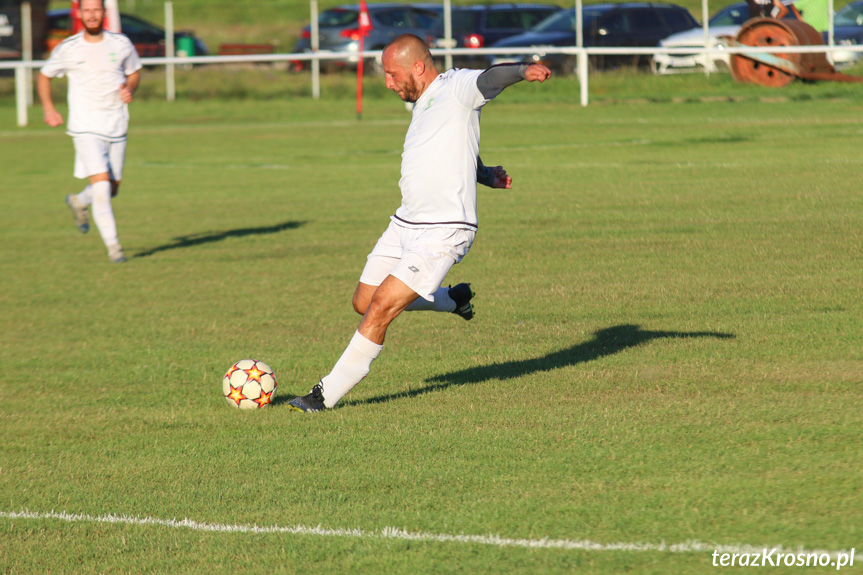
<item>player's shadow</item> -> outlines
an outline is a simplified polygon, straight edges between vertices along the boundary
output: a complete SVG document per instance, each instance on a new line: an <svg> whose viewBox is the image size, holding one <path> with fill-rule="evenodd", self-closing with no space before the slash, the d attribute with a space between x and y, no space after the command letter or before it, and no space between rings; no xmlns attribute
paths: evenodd
<svg viewBox="0 0 863 575"><path fill-rule="evenodd" d="M136 253L133 257L137 258L148 257L164 251L192 247L224 240L228 238L235 238L258 235L272 234L291 229L298 228L306 223L302 221L288 221L276 225L253 228L243 228L218 232L209 232L177 237L170 243Z"/></svg>
<svg viewBox="0 0 863 575"><path fill-rule="evenodd" d="M399 393L376 397L355 402L368 404L385 402L395 399L417 396L456 385L474 384L490 380L506 380L536 373L544 372L588 362L612 355L655 339L666 338L697 338L708 337L724 339L735 338L734 334L705 331L699 332L657 331L643 330L640 326L624 324L596 331L592 340L533 359L517 360L478 366L434 376L426 380L429 385L420 388Z"/></svg>

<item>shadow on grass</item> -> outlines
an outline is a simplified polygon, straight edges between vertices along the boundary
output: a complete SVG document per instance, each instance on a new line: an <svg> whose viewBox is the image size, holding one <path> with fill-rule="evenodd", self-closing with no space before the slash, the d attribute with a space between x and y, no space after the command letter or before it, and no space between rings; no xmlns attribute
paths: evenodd
<svg viewBox="0 0 863 575"><path fill-rule="evenodd" d="M643 330L637 325L618 325L595 332L592 340L537 358L496 363L469 368L439 375L426 380L430 385L417 389L404 392L371 398L354 403L359 404L370 404L386 402L395 399L417 396L456 385L473 384L495 379L502 381L536 373L543 372L584 363L612 355L655 339L666 338L697 338L708 337L724 339L735 338L733 334L717 332L699 332L653 331Z"/></svg>
<svg viewBox="0 0 863 575"><path fill-rule="evenodd" d="M137 258L148 257L160 252L176 249L192 247L224 240L228 238L233 238L277 233L285 230L298 228L307 222L289 221L277 225L254 228L245 228L215 232L210 232L177 237L170 243L136 253L132 257Z"/></svg>

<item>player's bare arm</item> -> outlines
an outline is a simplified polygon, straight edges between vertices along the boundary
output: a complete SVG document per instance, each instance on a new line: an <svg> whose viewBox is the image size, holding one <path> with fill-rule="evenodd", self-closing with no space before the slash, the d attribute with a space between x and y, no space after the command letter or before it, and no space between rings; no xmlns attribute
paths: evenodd
<svg viewBox="0 0 863 575"><path fill-rule="evenodd" d="M40 73L37 78L37 92L43 108L43 118L46 124L52 127L56 127L63 124L63 117L55 108L51 94L51 79Z"/></svg>
<svg viewBox="0 0 863 575"><path fill-rule="evenodd" d="M136 91L140 81L140 73L137 71L127 76L126 84L121 86L120 93L121 100L126 104L132 103L134 92Z"/></svg>

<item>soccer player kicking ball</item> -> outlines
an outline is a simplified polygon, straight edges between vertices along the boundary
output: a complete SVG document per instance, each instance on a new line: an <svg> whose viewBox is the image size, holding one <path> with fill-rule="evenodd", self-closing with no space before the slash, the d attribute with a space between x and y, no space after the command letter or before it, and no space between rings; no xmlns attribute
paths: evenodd
<svg viewBox="0 0 863 575"><path fill-rule="evenodd" d="M453 69L439 75L427 46L421 39L412 35L403 35L392 41L382 52L387 88L396 92L406 102L415 103L402 157L400 186L403 202L369 256L353 298L354 309L364 317L347 348L330 373L305 396L295 398L288 403L295 410L316 411L331 408L368 374L372 361L380 354L388 326L403 311L429 310L455 313L467 319L473 318L472 292L468 283L449 288L441 287L449 269L467 254L477 231L476 189L478 175L496 187L509 187L512 179L500 168L485 168L478 164L481 108L508 86L523 80L543 82L551 76L549 69L539 64L494 66L484 71Z"/></svg>
<svg viewBox="0 0 863 575"><path fill-rule="evenodd" d="M43 107L44 121L53 128L63 124L63 118L53 105L50 82L52 78L68 75L69 118L67 132L72 137L75 150L74 176L81 179L89 178L89 185L79 194L66 196L66 203L73 213L77 227L83 234L89 230L87 207L92 206L92 216L108 250L109 260L118 263L126 261L117 233L110 199L117 194L122 176L129 118L128 106L139 83L139 71L142 66L136 50L127 36L102 30L105 11L103 0L82 0L80 6L83 31L65 40L56 47L38 76L37 89Z"/></svg>

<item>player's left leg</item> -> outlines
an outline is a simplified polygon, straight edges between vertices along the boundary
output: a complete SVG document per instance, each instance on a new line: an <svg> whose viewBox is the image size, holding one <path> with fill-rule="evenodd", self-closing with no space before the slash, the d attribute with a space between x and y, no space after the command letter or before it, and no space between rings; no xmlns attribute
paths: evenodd
<svg viewBox="0 0 863 575"><path fill-rule="evenodd" d="M76 152L75 165L75 177L89 179L89 185L83 192L91 202L92 217L108 250L109 259L113 262L118 263L127 261L117 236L116 224L111 203L112 190L115 182L119 182L122 176L125 150L125 142L112 142L90 137L77 137L73 139Z"/></svg>
<svg viewBox="0 0 863 575"><path fill-rule="evenodd" d="M441 287L432 294L433 299L429 300L419 296L405 311L430 311L449 312L460 316L467 320L473 319L474 313L474 309L471 301L475 294L468 283L461 283L454 286Z"/></svg>
<svg viewBox="0 0 863 575"><path fill-rule="evenodd" d="M368 258L352 300L355 311L361 315L365 313L376 289L400 262L405 252L402 242L403 235L412 235L423 234L429 236L425 246L414 245L412 249L420 250L422 258L437 257L435 251L441 249L439 245L449 245L455 237L455 245L443 248L444 252L457 262L463 258L472 243L474 232L467 230L439 229L415 230L405 228L391 222L388 228L378 241ZM470 302L474 295L469 285L464 283L451 287L438 286L432 292L422 297L418 297L407 307L406 311L433 311L454 313L468 320L473 317L473 308Z"/></svg>

